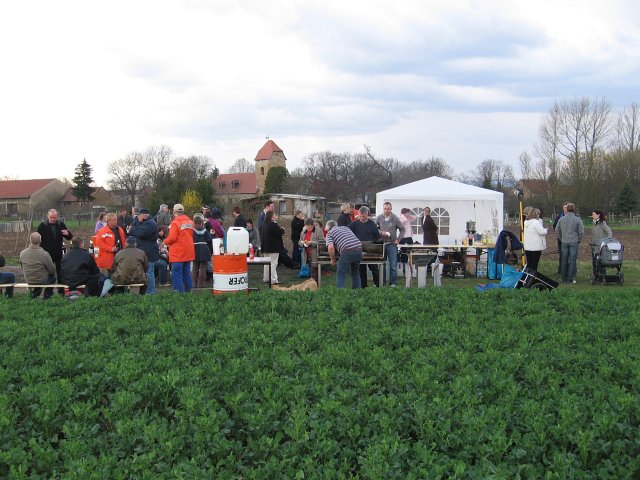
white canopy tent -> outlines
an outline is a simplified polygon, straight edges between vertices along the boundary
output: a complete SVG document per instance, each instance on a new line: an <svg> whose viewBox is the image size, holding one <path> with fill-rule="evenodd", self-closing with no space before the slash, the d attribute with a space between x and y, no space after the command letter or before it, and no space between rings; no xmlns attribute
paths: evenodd
<svg viewBox="0 0 640 480"><path fill-rule="evenodd" d="M383 204L388 201L392 203L393 212L399 216L402 208L409 208L417 217L413 225L413 236L414 240L421 242L423 237L421 225L423 221L422 214L423 207L431 207L431 215L439 228L438 232L440 244L453 244L456 239L459 243L465 234L467 221L476 221L476 232L489 232L494 240L503 228L503 193L434 176L376 193L376 216L383 213Z"/></svg>

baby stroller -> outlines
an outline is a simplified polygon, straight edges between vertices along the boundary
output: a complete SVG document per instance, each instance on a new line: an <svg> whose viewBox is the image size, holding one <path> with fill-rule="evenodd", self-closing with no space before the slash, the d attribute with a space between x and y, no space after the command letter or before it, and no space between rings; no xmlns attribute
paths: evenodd
<svg viewBox="0 0 640 480"><path fill-rule="evenodd" d="M606 238L601 241L600 250L596 255L594 263L594 268L595 272L591 272L590 279L591 284L600 283L605 286L608 283L616 283L623 286L624 276L621 270L623 259L624 246L617 240L613 238ZM607 275L607 268L615 269L614 275Z"/></svg>

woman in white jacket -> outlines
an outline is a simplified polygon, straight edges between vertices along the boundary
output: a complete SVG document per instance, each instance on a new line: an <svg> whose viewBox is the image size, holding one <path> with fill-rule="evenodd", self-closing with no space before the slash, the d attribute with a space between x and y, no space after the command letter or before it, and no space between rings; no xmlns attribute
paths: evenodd
<svg viewBox="0 0 640 480"><path fill-rule="evenodd" d="M538 266L542 251L546 249L546 236L548 229L544 228L542 221L539 217L541 211L536 208L531 208L524 223L524 244L527 266L529 269L538 270Z"/></svg>

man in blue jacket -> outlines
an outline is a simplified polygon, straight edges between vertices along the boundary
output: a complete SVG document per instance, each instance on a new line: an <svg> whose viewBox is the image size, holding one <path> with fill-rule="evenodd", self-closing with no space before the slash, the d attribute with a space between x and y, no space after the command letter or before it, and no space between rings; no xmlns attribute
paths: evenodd
<svg viewBox="0 0 640 480"><path fill-rule="evenodd" d="M354 233L361 242L367 241L368 242L381 241L381 235L375 222L369 218L369 208L363 205L359 210L359 215L358 220L351 222L348 226ZM379 270L378 265L370 264L368 265L361 264L359 268L360 279L362 288L367 288L367 265L373 277L373 281L376 287L379 287Z"/></svg>
<svg viewBox="0 0 640 480"><path fill-rule="evenodd" d="M146 294L155 294L155 264L159 259L159 249L157 241L158 237L157 230L157 224L151 216L149 210L145 208L139 208L137 216L133 218L129 235L137 238L137 248L145 252L148 262L147 276L149 281Z"/></svg>

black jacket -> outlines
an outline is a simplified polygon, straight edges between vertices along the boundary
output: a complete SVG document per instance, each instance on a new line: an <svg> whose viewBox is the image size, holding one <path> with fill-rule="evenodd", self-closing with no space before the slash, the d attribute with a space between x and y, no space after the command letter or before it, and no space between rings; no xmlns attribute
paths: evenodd
<svg viewBox="0 0 640 480"><path fill-rule="evenodd" d="M235 218L234 223L234 227L241 227L246 228L247 226L246 220L244 216L241 214L240 214Z"/></svg>
<svg viewBox="0 0 640 480"><path fill-rule="evenodd" d="M271 221L264 221L260 230L261 244L261 249L263 253L280 253L284 248L282 237L284 233L284 229L275 222Z"/></svg>
<svg viewBox="0 0 640 480"><path fill-rule="evenodd" d="M131 229L129 234L137 238L137 248L143 250L147 256L148 262L155 262L159 260L159 250L157 242L158 237L157 232L157 224L151 217L141 222L135 217L132 222Z"/></svg>
<svg viewBox="0 0 640 480"><path fill-rule="evenodd" d="M438 228L433 219L430 215L426 215L424 219L422 226L423 230L423 244L428 245L439 245L438 232L437 234Z"/></svg>
<svg viewBox="0 0 640 480"><path fill-rule="evenodd" d="M93 276L101 274L96 264L94 257L87 251L78 247L73 247L66 253L62 259L61 266L61 281L73 289L80 285L85 285Z"/></svg>
<svg viewBox="0 0 640 480"><path fill-rule="evenodd" d="M51 257L54 262L59 262L63 255L63 237L70 241L73 237L73 234L69 231L64 222L59 221L51 225L47 220L39 225L37 231L41 236L41 247L50 254ZM66 230L69 232L67 236L63 236L62 230Z"/></svg>
<svg viewBox="0 0 640 480"><path fill-rule="evenodd" d="M352 221L352 219L350 215L344 212L342 212L339 216L337 220L337 225L340 226L348 226Z"/></svg>
<svg viewBox="0 0 640 480"><path fill-rule="evenodd" d="M212 237L208 230L204 228L200 230L193 229L193 236L195 255L195 261L210 261L212 256L213 251L212 242Z"/></svg>
<svg viewBox="0 0 640 480"><path fill-rule="evenodd" d="M507 255L512 252L506 251L508 245L507 240L507 236L511 242L511 251L521 250L524 248L522 244L516 235L509 231L503 229L499 235L495 245L495 255L494 259L496 264L505 264L507 259Z"/></svg>
<svg viewBox="0 0 640 480"><path fill-rule="evenodd" d="M291 239L294 245L297 246L305 223L304 219L300 219L296 217L294 217L291 222Z"/></svg>

